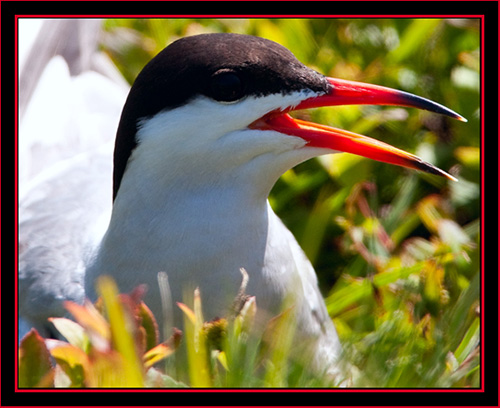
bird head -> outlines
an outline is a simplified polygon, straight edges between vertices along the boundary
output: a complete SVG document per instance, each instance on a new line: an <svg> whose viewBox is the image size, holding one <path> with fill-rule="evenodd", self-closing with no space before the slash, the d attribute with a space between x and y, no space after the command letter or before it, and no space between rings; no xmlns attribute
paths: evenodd
<svg viewBox="0 0 500 408"><path fill-rule="evenodd" d="M233 34L206 34L182 38L172 43L147 64L133 85L124 108L117 134L114 161L114 198L118 194L123 178L134 161L140 161L161 174L169 173L180 179L190 171L199 182L234 174L238 171L249 178L260 178L268 190L283 172L303 161L318 155L339 152L347 152L373 159L454 179L447 173L411 154L380 141L344 130L292 118L289 113L294 110L353 104L393 105L423 109L464 121L463 117L443 106L429 100L401 91L379 86L327 77L305 66L286 48L272 41L252 36ZM153 171L151 177L161 177Z"/></svg>

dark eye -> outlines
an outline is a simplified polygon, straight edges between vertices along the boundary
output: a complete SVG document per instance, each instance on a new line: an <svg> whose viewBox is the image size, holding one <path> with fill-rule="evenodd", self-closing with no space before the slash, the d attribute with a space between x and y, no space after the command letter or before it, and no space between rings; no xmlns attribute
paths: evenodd
<svg viewBox="0 0 500 408"><path fill-rule="evenodd" d="M232 102L241 99L244 95L245 87L242 78L232 71L228 70L221 70L214 74L211 79L211 95L213 99L223 102Z"/></svg>

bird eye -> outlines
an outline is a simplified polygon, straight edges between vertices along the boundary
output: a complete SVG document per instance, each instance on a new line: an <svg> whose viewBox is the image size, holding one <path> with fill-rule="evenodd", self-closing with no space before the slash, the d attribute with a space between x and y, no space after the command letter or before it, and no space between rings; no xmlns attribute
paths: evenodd
<svg viewBox="0 0 500 408"><path fill-rule="evenodd" d="M242 79L235 72L227 70L223 70L215 72L211 79L211 97L216 100L222 102L232 102L241 99L244 95L245 88Z"/></svg>

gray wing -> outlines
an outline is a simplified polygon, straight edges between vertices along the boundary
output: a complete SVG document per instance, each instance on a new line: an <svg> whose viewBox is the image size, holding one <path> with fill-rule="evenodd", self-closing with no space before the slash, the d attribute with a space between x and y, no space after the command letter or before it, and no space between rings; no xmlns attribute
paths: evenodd
<svg viewBox="0 0 500 408"><path fill-rule="evenodd" d="M288 259L288 269L294 278L290 285L296 303L296 308L299 312L297 316L297 336L304 336L310 343L310 349L313 353L311 364L318 370L325 371L336 378L339 374L339 359L343 350L335 328L329 315L322 295L319 289L316 274L312 265L293 235L276 215L270 209L270 217L272 217L273 235L279 237L279 241L288 244L292 259Z"/></svg>
<svg viewBox="0 0 500 408"><path fill-rule="evenodd" d="M19 207L19 315L43 333L48 317L60 316L64 315L63 300L70 300L81 303L84 297L83 281L86 263L103 234L107 225L111 208L111 158L109 154L84 154L60 164L29 190L27 196L21 200Z"/></svg>
<svg viewBox="0 0 500 408"><path fill-rule="evenodd" d="M335 328L329 315L322 295L319 289L316 274L313 267L300 246L295 239L289 239L288 241L291 247L296 267L300 277L304 298L305 307L301 309L302 315L298 317L303 327L312 332L317 338L314 364L318 367L324 367L328 370L336 366L341 353L342 348Z"/></svg>
<svg viewBox="0 0 500 408"><path fill-rule="evenodd" d="M19 157L19 257L18 288L20 328L19 338L32 326L44 333L48 317L64 315L63 300L81 302L84 296L83 281L86 263L106 229L112 204L112 148L119 117L128 89L122 82L88 69L96 66L97 54L98 20L63 20L45 20L36 34L34 51L27 52L20 80L20 125L18 137ZM31 19L24 19L19 26L20 49L22 40L29 37Z"/></svg>

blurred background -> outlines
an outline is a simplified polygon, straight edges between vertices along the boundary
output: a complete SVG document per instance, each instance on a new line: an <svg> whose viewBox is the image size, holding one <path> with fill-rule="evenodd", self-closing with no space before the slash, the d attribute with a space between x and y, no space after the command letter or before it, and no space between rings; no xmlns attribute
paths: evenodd
<svg viewBox="0 0 500 408"><path fill-rule="evenodd" d="M411 387L478 387L480 379L480 177L480 20L476 19L286 19L109 19L103 21L99 47L113 62L130 85L144 65L168 44L181 37L208 32L231 32L261 36L276 41L291 50L301 62L326 75L402 89L445 105L468 119L467 124L424 111L392 107L352 106L319 109L294 114L316 122L367 135L413 153L456 177L457 182L343 153L326 156L306 162L284 174L270 195L271 205L296 237L315 267L329 312L335 324L349 360L363 375L358 381L358 386Z"/></svg>
<svg viewBox="0 0 500 408"><path fill-rule="evenodd" d="M336 154L308 161L286 173L273 189L270 200L274 209L292 231L314 265L331 315L352 362L366 374L366 383L377 386L479 386L478 360L480 273L480 118L479 103L480 81L480 23L478 19L110 19L105 21L101 45L130 84L149 59L178 37L208 32L233 32L261 36L278 42L292 51L300 61L326 75L398 88L436 101L456 111L468 119L468 124L419 110L386 107L352 106L320 109L302 114L317 122L368 135L416 154L458 178L456 182L347 154ZM447 370L461 373L446 377Z"/></svg>

